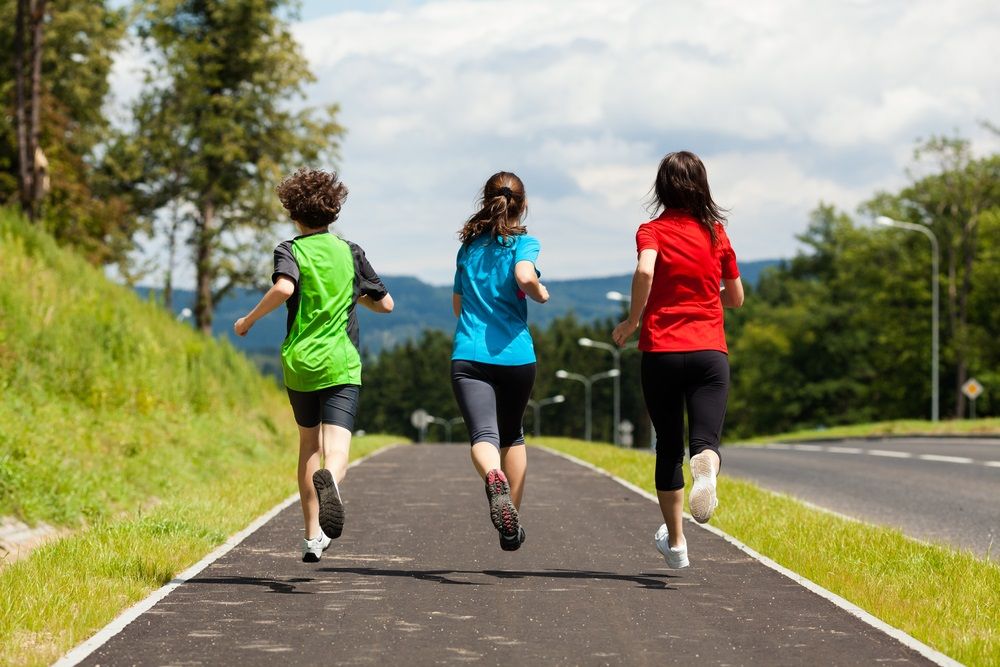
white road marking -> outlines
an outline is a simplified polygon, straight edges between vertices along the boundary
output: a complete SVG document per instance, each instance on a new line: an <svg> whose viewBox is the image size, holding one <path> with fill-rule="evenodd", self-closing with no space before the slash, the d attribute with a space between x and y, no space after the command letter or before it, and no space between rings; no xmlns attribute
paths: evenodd
<svg viewBox="0 0 1000 667"><path fill-rule="evenodd" d="M830 453L841 454L868 454L874 456L905 459L916 458L923 461L981 465L988 467L1000 468L1000 461L980 461L967 457L963 457L928 454L914 454L909 452L893 450L872 449L868 450L862 448L837 446L825 446L806 444L768 443L759 446L763 449L776 450L786 450Z"/></svg>
<svg viewBox="0 0 1000 667"><path fill-rule="evenodd" d="M843 598L761 554L730 535L712 525L696 523L688 513L684 517L693 525L715 534L767 567L776 571L851 614L862 621L902 643L938 665L949 667L962 667L960 663L923 643L901 630L892 626ZM653 502L658 502L657 496L590 463L547 447L534 445L538 448L594 471L613 480L624 487Z"/></svg>
<svg viewBox="0 0 1000 667"><path fill-rule="evenodd" d="M940 455L927 454L923 455L919 455L918 458L929 461L948 462L952 463L969 464L974 463L973 459L965 457L944 456Z"/></svg>

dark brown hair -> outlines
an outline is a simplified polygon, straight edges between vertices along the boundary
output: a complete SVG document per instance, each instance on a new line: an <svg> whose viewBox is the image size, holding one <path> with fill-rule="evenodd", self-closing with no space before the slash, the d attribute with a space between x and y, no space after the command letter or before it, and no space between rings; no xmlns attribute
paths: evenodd
<svg viewBox="0 0 1000 667"><path fill-rule="evenodd" d="M480 209L467 220L459 233L459 238L464 244L488 232L495 239L506 241L510 237L526 234L527 230L522 224L522 220L527 211L527 204L523 184L520 178L513 173L501 171L491 176L484 186L479 203Z"/></svg>
<svg viewBox="0 0 1000 667"><path fill-rule="evenodd" d="M311 228L320 228L331 224L337 220L344 200L348 194L348 189L338 178L337 173L301 168L292 175L286 178L278 185L276 192L282 204L294 221Z"/></svg>
<svg viewBox="0 0 1000 667"><path fill-rule="evenodd" d="M688 151L680 151L667 154L660 163L649 204L653 214L661 210L678 209L691 215L709 232L714 246L717 242L716 224L724 224L726 220L723 209L716 204L712 198L704 164L698 156Z"/></svg>

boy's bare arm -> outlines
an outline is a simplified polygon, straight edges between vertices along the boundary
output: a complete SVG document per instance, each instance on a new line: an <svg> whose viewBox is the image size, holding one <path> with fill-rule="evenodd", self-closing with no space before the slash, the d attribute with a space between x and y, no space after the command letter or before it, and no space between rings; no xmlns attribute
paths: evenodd
<svg viewBox="0 0 1000 667"><path fill-rule="evenodd" d="M239 336L245 336L256 321L268 314L286 302L293 295L295 288L295 283L290 279L284 276L280 276L276 282L253 309L245 316L237 320L234 324L234 332Z"/></svg>
<svg viewBox="0 0 1000 667"><path fill-rule="evenodd" d="M376 313L391 313L394 307L394 302L390 294L387 293L383 298L377 301L373 300L370 296L364 295L360 296L358 300L359 304Z"/></svg>

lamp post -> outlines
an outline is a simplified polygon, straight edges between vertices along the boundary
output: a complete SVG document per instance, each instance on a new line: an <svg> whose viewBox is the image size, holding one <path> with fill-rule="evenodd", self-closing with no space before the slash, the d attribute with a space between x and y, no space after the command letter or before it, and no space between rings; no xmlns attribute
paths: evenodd
<svg viewBox="0 0 1000 667"><path fill-rule="evenodd" d="M874 219L877 224L905 229L922 233L930 240L932 252L932 319L931 362L931 420L935 422L939 421L939 269L940 255L938 239L931 229L925 226L896 220L885 216L879 216Z"/></svg>
<svg viewBox="0 0 1000 667"><path fill-rule="evenodd" d="M613 379L613 444L620 445L619 425L620 421L620 386L621 350L615 346L610 344L592 340L592 339L584 337L578 339L578 344L583 347L589 347L604 350L610 352L613 357L614 368L617 372Z"/></svg>
<svg viewBox="0 0 1000 667"><path fill-rule="evenodd" d="M448 426L448 431L447 435L449 444L452 442L451 435L452 431L451 428L456 425L464 423L464 417L455 417L447 420Z"/></svg>
<svg viewBox="0 0 1000 667"><path fill-rule="evenodd" d="M548 405L563 403L566 398L561 394L554 396L537 400L529 399L528 405L532 407L534 412L533 429L535 438L541 437L541 408Z"/></svg>
<svg viewBox="0 0 1000 667"><path fill-rule="evenodd" d="M592 441L592 412L591 405L592 387L593 383L601 379L608 378L613 378L620 375L620 370L614 369L588 376L569 372L560 368L555 374L558 379L568 379L580 382L585 386L585 441Z"/></svg>

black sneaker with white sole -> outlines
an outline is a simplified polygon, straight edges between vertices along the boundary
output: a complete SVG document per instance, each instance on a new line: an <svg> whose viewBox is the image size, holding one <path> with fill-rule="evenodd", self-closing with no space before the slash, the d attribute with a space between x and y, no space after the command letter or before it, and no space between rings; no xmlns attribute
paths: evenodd
<svg viewBox="0 0 1000 667"><path fill-rule="evenodd" d="M319 523L323 533L333 540L341 536L345 520L345 510L337 484L329 470L325 469L320 469L313 474L313 484L317 492L319 503Z"/></svg>

